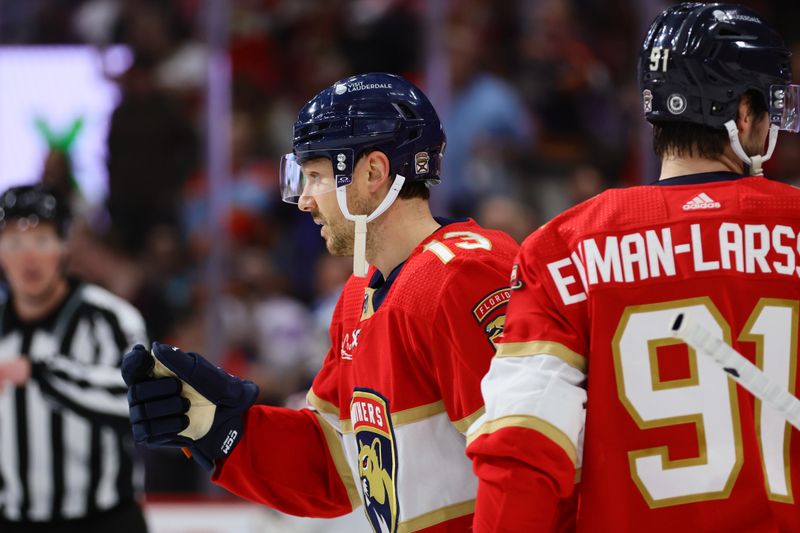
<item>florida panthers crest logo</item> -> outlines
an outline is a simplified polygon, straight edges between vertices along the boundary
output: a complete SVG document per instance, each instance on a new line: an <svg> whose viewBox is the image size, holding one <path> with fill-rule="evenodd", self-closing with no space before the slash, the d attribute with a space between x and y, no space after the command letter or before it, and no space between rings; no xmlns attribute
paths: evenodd
<svg viewBox="0 0 800 533"><path fill-rule="evenodd" d="M356 389L351 400L351 415L358 451L358 471L366 515L376 533L396 533L398 524L398 509L396 484L397 456L391 419L387 400L374 391L363 389Z"/></svg>
<svg viewBox="0 0 800 533"><path fill-rule="evenodd" d="M511 297L511 288L501 288L487 295L478 302L474 307L472 311L475 318L482 327L492 347L496 349L496 343L502 336L505 325L505 309L507 304Z"/></svg>

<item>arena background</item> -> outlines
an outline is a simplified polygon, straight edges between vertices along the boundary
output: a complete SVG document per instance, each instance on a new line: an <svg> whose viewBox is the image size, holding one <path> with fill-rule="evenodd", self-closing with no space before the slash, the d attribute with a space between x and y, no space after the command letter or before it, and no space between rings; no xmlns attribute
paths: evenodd
<svg viewBox="0 0 800 533"><path fill-rule="evenodd" d="M77 217L71 237L70 270L132 301L144 314L151 337L204 353L230 371L260 383L263 403L299 406L327 348L326 328L338 293L351 268L350 259L328 257L312 219L281 201L277 185L278 160L291 149L291 126L298 108L318 91L346 75L375 71L400 73L423 87L441 113L448 139L442 182L431 199L438 215L472 216L486 226L504 229L519 240L554 215L608 187L651 182L658 176L635 78L640 41L653 16L672 1L637 0L0 0L0 187L43 180L67 193ZM359 511L334 523L293 519L238 501L208 483L205 472L177 453L140 450L146 464L146 502L154 533L282 531L368 531ZM743 1L779 29L794 52L794 72L800 72L800 2ZM800 136L785 136L767 167L768 177L800 184Z"/></svg>

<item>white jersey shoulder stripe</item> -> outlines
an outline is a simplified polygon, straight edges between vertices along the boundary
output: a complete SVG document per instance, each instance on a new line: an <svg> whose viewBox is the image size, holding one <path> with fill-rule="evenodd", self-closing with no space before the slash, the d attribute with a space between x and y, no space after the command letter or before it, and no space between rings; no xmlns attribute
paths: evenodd
<svg viewBox="0 0 800 533"><path fill-rule="evenodd" d="M529 341L525 342L499 343L495 358L506 357L528 357L542 355L552 355L559 358L572 367L584 372L586 368L586 361L584 356L559 343L547 341Z"/></svg>
<svg viewBox="0 0 800 533"><path fill-rule="evenodd" d="M468 442L474 441L477 437L509 427L519 427L536 430L549 438L563 449L576 464L580 463L580 443L585 420L585 404L587 395L583 385L586 375L556 356L551 354L541 354L536 357L510 357L493 359L489 371L482 381L481 385L487 412L471 426L468 432Z"/></svg>

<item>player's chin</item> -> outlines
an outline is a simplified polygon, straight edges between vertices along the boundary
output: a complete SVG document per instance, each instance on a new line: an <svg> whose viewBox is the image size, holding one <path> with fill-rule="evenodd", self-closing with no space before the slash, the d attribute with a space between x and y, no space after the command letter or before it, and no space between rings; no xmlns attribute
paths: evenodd
<svg viewBox="0 0 800 533"><path fill-rule="evenodd" d="M327 251L331 254L331 255L345 257L353 255L353 242L344 242L340 239L337 239L334 235L325 237Z"/></svg>
<svg viewBox="0 0 800 533"><path fill-rule="evenodd" d="M353 249L344 249L340 247L333 246L329 243L327 243L327 249L330 254L337 257L349 257L353 256Z"/></svg>

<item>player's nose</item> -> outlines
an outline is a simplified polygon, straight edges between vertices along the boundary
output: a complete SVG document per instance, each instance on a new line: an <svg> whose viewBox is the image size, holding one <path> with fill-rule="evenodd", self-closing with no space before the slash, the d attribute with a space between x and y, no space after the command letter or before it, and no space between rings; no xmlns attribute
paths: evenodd
<svg viewBox="0 0 800 533"><path fill-rule="evenodd" d="M310 212L314 210L317 206L313 196L311 195L304 194L299 197L298 203L298 209L304 212Z"/></svg>

